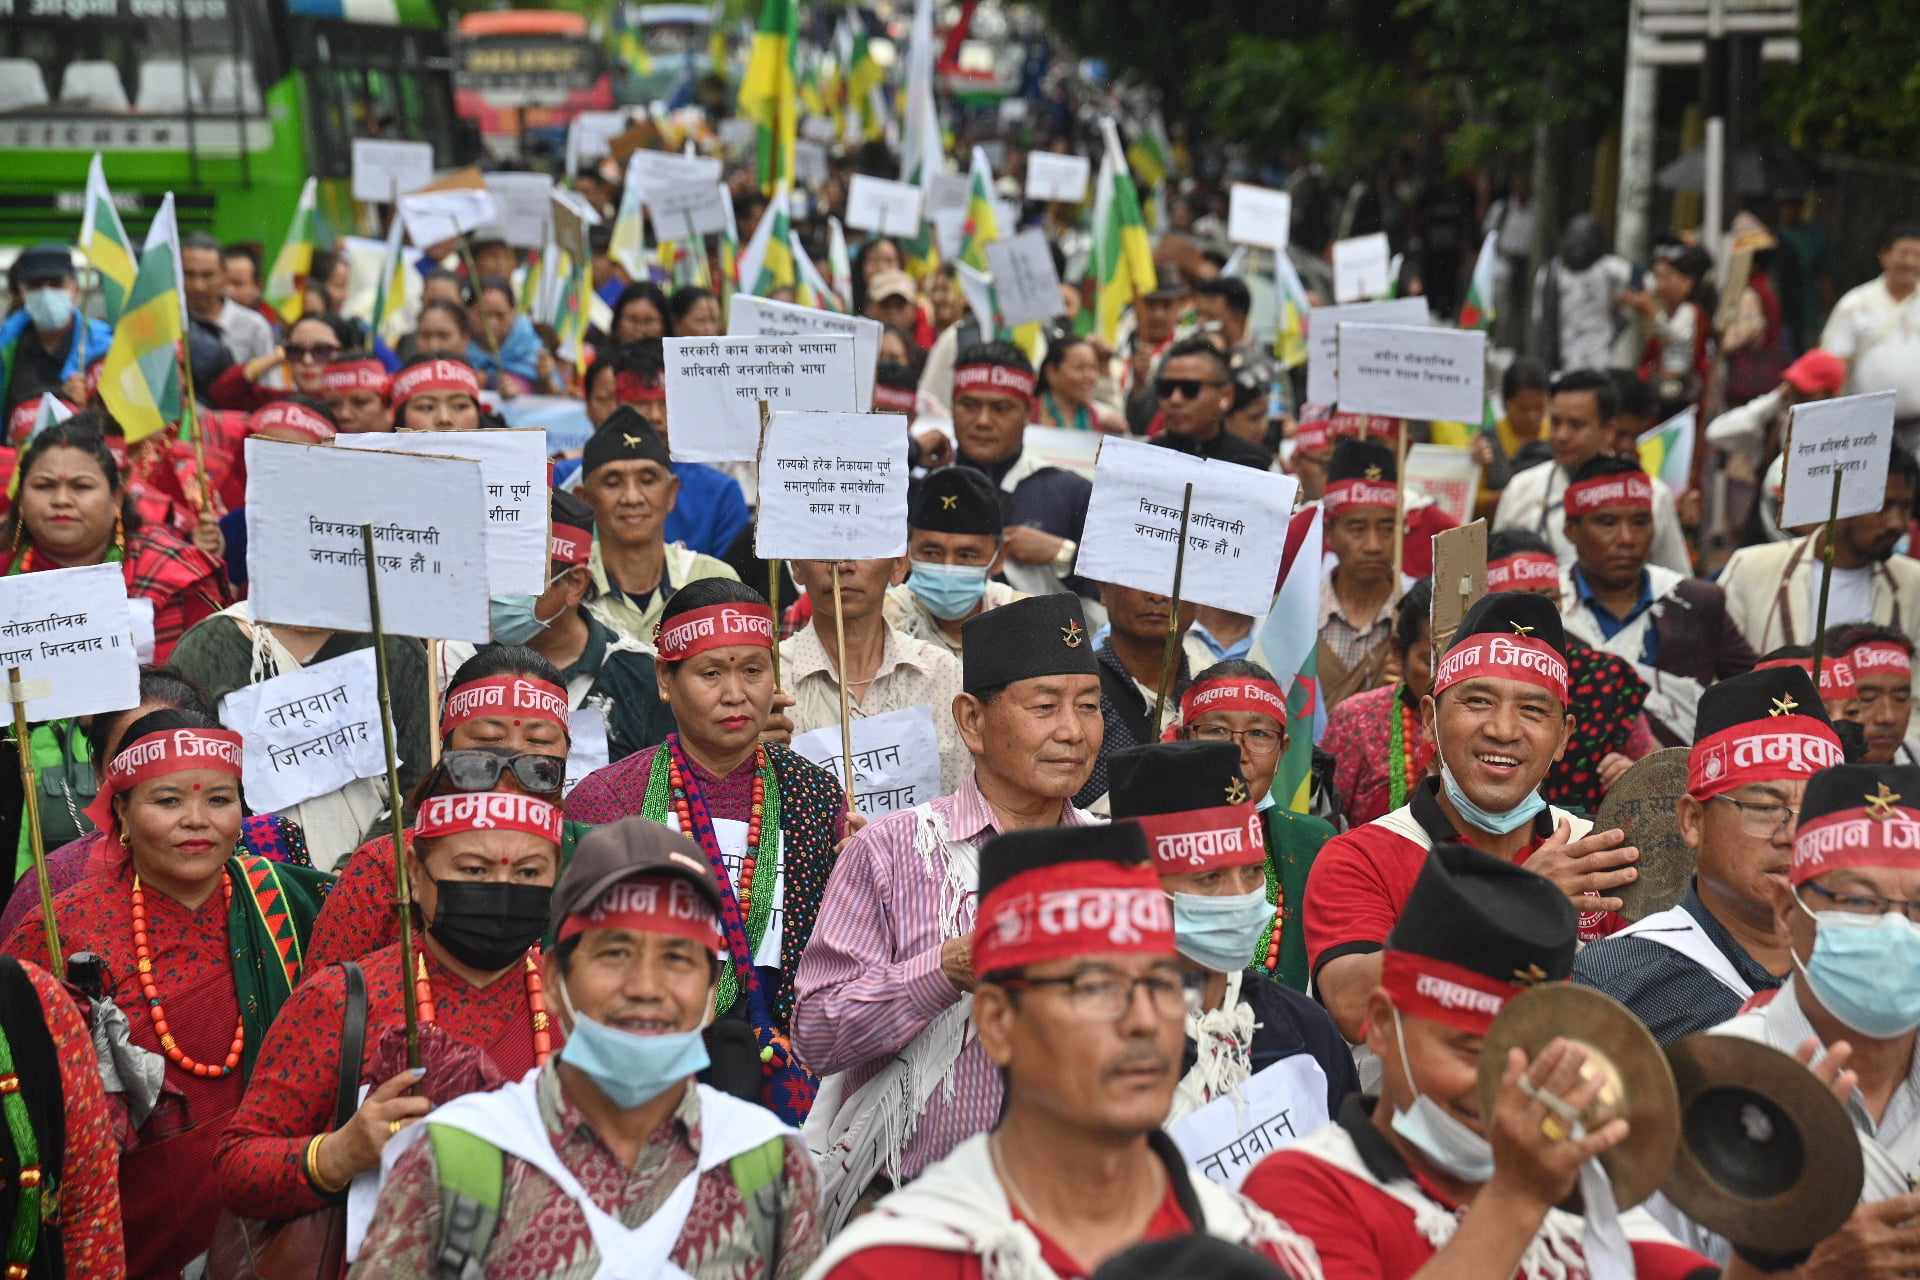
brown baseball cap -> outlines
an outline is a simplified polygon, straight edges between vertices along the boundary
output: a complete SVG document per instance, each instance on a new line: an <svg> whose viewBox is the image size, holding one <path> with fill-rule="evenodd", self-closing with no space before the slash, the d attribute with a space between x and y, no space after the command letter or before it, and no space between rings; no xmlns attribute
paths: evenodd
<svg viewBox="0 0 1920 1280"><path fill-rule="evenodd" d="M594 828L580 839L571 860L551 895L549 937L559 936L562 924L571 916L585 914L615 884L634 877L663 874L682 879L695 888L717 917L723 917L722 895L710 863L702 850L691 839L666 827L636 816Z"/></svg>

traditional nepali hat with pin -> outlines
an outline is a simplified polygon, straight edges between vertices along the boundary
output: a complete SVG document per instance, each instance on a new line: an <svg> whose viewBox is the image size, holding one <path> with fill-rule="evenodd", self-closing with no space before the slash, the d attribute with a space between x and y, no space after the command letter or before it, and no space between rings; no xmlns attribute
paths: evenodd
<svg viewBox="0 0 1920 1280"><path fill-rule="evenodd" d="M1016 831L990 838L980 851L978 908L973 957L976 973L990 975L1084 954L1176 954L1171 904L1153 867L1144 831L1132 821L1105 825L1043 828Z"/></svg>
<svg viewBox="0 0 1920 1280"><path fill-rule="evenodd" d="M1695 741L1689 753L1688 792L1699 802L1752 783L1811 779L1819 770L1844 763L1844 749L1807 672L1790 665L1755 670L1711 685L1702 693L1697 710Z"/></svg>
<svg viewBox="0 0 1920 1280"><path fill-rule="evenodd" d="M583 450L582 477L604 465L617 462L652 461L663 467L670 467L669 447L650 422L636 410L624 404L610 414L588 440Z"/></svg>
<svg viewBox="0 0 1920 1280"><path fill-rule="evenodd" d="M1530 683L1549 691L1565 706L1568 699L1566 645L1561 616L1554 602L1545 596L1517 591L1482 596L1465 615L1451 645L1435 666L1432 692L1436 698L1452 685L1475 678L1494 678Z"/></svg>
<svg viewBox="0 0 1920 1280"><path fill-rule="evenodd" d="M1569 978L1576 949L1578 915L1567 897L1549 879L1510 862L1458 843L1442 843L1432 850L1386 943L1381 984L1401 1014L1440 1022L1483 1036L1506 1004L1530 986Z"/></svg>
<svg viewBox="0 0 1920 1280"><path fill-rule="evenodd" d="M908 519L909 528L933 532L1001 537L1004 523L999 493L993 483L983 472L968 466L952 465L929 472L918 484Z"/></svg>
<svg viewBox="0 0 1920 1280"><path fill-rule="evenodd" d="M1788 879L1796 885L1836 869L1860 867L1920 867L1920 766L1851 764L1829 768L1815 775L1805 790Z"/></svg>
<svg viewBox="0 0 1920 1280"><path fill-rule="evenodd" d="M1819 684L1820 696L1823 702L1845 703L1856 695L1857 681L1853 664L1846 655L1836 655L1829 652L1822 662ZM1811 648L1807 646L1782 646L1763 656L1753 669L1757 671L1786 667L1796 668L1811 674L1812 666Z"/></svg>
<svg viewBox="0 0 1920 1280"><path fill-rule="evenodd" d="M1060 675L1098 675L1098 666L1079 598L1064 592L1031 597L991 609L967 621L962 630L963 690L969 693L997 689L1019 680Z"/></svg>
<svg viewBox="0 0 1920 1280"><path fill-rule="evenodd" d="M1224 867L1264 864L1266 853L1262 825L1253 796L1241 770L1239 749L1230 742L1181 741L1157 743L1115 751L1109 759L1110 803L1114 820L1135 819L1146 833L1160 875L1197 874Z"/></svg>
<svg viewBox="0 0 1920 1280"><path fill-rule="evenodd" d="M1335 446L1328 467L1328 480L1321 500L1326 519L1336 519L1347 510L1367 507L1397 510L1399 502L1396 465L1393 450L1372 440L1342 439Z"/></svg>

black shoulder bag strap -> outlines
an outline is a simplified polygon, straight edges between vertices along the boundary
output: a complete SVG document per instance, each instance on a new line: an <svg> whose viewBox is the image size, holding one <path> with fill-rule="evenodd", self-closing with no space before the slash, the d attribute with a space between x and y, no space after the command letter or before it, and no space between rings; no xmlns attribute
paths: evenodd
<svg viewBox="0 0 1920 1280"><path fill-rule="evenodd" d="M345 981L346 992L333 1128L338 1129L350 1121L358 1107L358 1087L362 1064L368 1017L368 999L363 971L356 961L345 961L340 964Z"/></svg>

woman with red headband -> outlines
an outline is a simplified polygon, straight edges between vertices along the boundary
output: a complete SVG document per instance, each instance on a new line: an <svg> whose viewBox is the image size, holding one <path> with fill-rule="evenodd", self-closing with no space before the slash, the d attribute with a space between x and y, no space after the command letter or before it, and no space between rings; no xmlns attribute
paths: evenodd
<svg viewBox="0 0 1920 1280"><path fill-rule="evenodd" d="M104 965L104 992L125 1018L100 1022L123 1088L107 1095L120 1150L120 1184L130 1276L173 1277L209 1245L219 1208L212 1167L214 1145L241 1097L268 1027L299 981L307 933L328 879L312 869L267 861L236 849L243 814L240 736L195 713L169 710L150 714L132 723L102 780L89 816L124 855L111 877L95 877L62 892L53 900L60 945L67 956L91 951ZM5 944L6 953L35 963L48 959L47 930L37 905Z"/></svg>
<svg viewBox="0 0 1920 1280"><path fill-rule="evenodd" d="M401 431L441 431L476 430L482 426L479 373L464 360L445 357L420 357L394 375L389 392L395 429Z"/></svg>
<svg viewBox="0 0 1920 1280"><path fill-rule="evenodd" d="M549 1013L537 955L560 862L562 818L556 805L517 790L436 795L422 803L408 842L409 878L424 928L415 932L410 956L395 942L347 966L318 967L283 1011L261 1050L260 1066L217 1150L217 1170L226 1208L246 1218L280 1221L327 1209L361 1179L377 1180L382 1149L394 1134L441 1102L521 1078L560 1049L565 1033ZM356 977L365 990L365 1024L359 1061L343 1061L343 1044L352 1052L341 1014ZM349 1118L336 1113L342 1074L368 1089ZM409 1070L405 1026L407 1002L415 1005L422 1067ZM363 1228L349 1202L349 1250Z"/></svg>

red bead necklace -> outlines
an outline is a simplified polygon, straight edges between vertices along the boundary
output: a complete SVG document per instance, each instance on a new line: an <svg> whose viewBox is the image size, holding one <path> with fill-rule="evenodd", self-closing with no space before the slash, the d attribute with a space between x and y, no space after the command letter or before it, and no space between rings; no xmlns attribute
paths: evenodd
<svg viewBox="0 0 1920 1280"><path fill-rule="evenodd" d="M1271 925L1269 942L1264 960L1264 968L1270 973L1277 972L1284 931L1285 903L1285 888L1277 885L1273 920Z"/></svg>
<svg viewBox="0 0 1920 1280"><path fill-rule="evenodd" d="M523 977L532 1026L532 1037L537 1065L545 1065L551 1055L550 1019L545 1005L543 981L533 954L530 950L524 958ZM417 1021L423 1025L433 1023L436 1018L425 954L421 953L417 958L414 986Z"/></svg>
<svg viewBox="0 0 1920 1280"><path fill-rule="evenodd" d="M233 1072L240 1063L245 1045L245 1028L244 1015L238 1022L232 1044L223 1065L214 1066L197 1062L181 1050L170 1031L162 1002L153 977L153 959L148 938L148 920L141 881L137 874L133 878L132 899L133 935L138 974L143 994L148 999L150 1016L166 1057L182 1069L202 1078L221 1078ZM225 903L230 907L233 892L231 878L223 872L222 881Z"/></svg>
<svg viewBox="0 0 1920 1280"><path fill-rule="evenodd" d="M764 746L757 744L754 751L751 805L746 845L736 895L743 925L752 915L752 890L756 863L759 854L764 806L765 774L766 761ZM686 780L673 753L669 751L668 768L672 800L681 833L691 837L693 830Z"/></svg>

